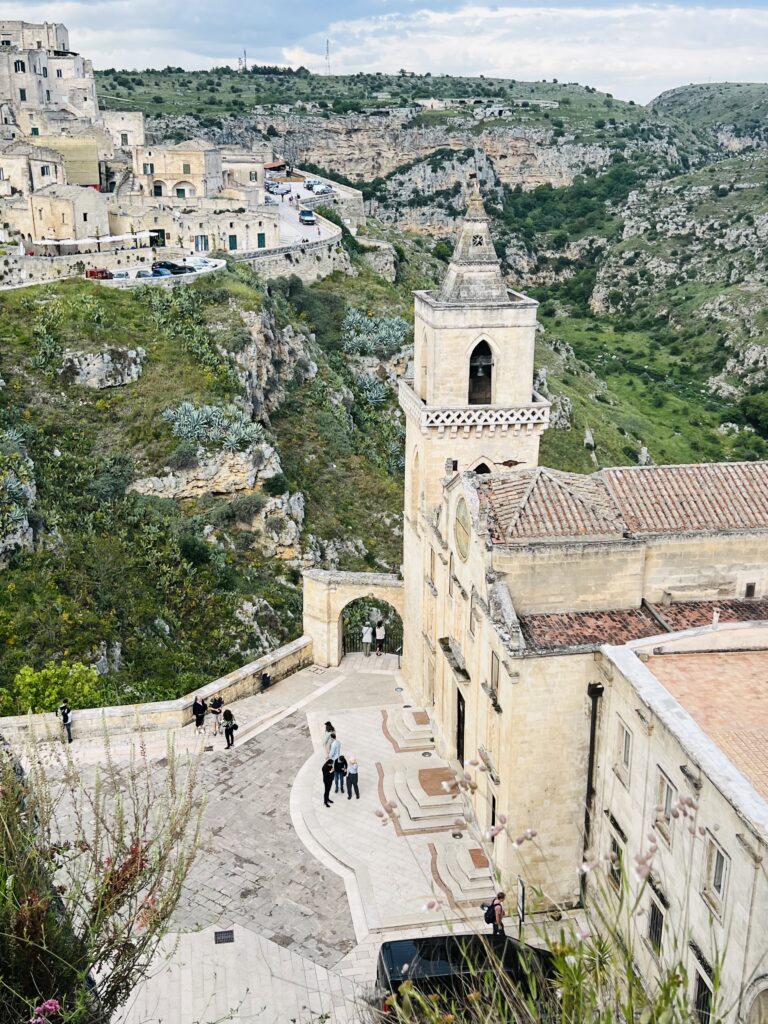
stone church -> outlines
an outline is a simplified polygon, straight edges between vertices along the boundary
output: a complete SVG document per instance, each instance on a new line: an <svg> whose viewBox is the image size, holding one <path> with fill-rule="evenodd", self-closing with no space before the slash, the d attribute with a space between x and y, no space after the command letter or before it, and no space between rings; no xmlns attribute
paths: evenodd
<svg viewBox="0 0 768 1024"><path fill-rule="evenodd" d="M702 1022L710 1021L715 974L721 981L719 1012L755 1024L768 1020L768 744L768 463L619 467L581 476L539 466L539 441L549 422L549 403L532 389L537 302L507 289L479 194L472 198L442 287L415 294L415 345L412 376L400 381L400 402L407 422L403 576L403 671L411 690L430 712L438 750L453 763L484 765L472 810L478 828L493 838L492 853L501 879L523 878L534 910L582 907L591 885L618 908L626 884L644 906L630 936L639 968L650 979L672 953L687 965L691 1000ZM513 842L533 828L538 842ZM604 865L601 872L581 871L583 863ZM500 814L507 827L494 836Z"/></svg>

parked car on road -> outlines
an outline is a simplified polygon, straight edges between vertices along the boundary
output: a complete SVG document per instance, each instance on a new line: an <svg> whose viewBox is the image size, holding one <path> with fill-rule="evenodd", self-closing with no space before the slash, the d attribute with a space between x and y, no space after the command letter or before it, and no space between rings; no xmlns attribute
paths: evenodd
<svg viewBox="0 0 768 1024"><path fill-rule="evenodd" d="M308 178L303 181L304 186L311 191L323 183L319 179L313 178Z"/></svg>
<svg viewBox="0 0 768 1024"><path fill-rule="evenodd" d="M401 985L407 981L427 997L432 993L446 994L454 999L460 1007L467 994L481 987L484 973L500 969L519 987L523 996L535 996L554 975L554 957L550 952L527 945L508 937L472 934L449 935L388 941L381 945L377 967L377 992L385 1013L391 1010L391 997L397 993Z"/></svg>
<svg viewBox="0 0 768 1024"><path fill-rule="evenodd" d="M303 225L312 225L316 224L316 218L315 213L311 210L300 210L299 215L299 222Z"/></svg>
<svg viewBox="0 0 768 1024"><path fill-rule="evenodd" d="M264 205L279 205L276 200L272 196L265 196Z"/></svg>
<svg viewBox="0 0 768 1024"><path fill-rule="evenodd" d="M192 267L186 266L169 261L157 261L152 264L152 270L163 269L168 271L173 275L187 274L196 272Z"/></svg>
<svg viewBox="0 0 768 1024"><path fill-rule="evenodd" d="M89 268L85 273L85 277L89 279L102 280L111 280L113 277L113 273L105 268Z"/></svg>
<svg viewBox="0 0 768 1024"><path fill-rule="evenodd" d="M184 265L191 267L193 271L198 272L202 270L206 270L213 267L214 263L210 259L200 256L184 257Z"/></svg>
<svg viewBox="0 0 768 1024"><path fill-rule="evenodd" d="M274 195L282 195L291 194L292 190L290 185L282 184L276 186L274 190L272 190Z"/></svg>
<svg viewBox="0 0 768 1024"><path fill-rule="evenodd" d="M336 190L330 186L326 184L320 184L313 189L315 195L321 195L330 194Z"/></svg>

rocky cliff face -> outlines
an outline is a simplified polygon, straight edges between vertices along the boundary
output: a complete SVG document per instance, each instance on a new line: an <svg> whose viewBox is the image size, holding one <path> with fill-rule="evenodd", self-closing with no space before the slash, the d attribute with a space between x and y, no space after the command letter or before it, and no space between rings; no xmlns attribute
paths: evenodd
<svg viewBox="0 0 768 1024"><path fill-rule="evenodd" d="M243 451L206 453L201 448L195 465L173 471L168 467L163 475L139 479L130 484L126 491L150 495L157 497L178 499L199 498L205 495L232 495L253 489L257 483L281 473L281 464L276 450L268 443L258 443Z"/></svg>
<svg viewBox="0 0 768 1024"><path fill-rule="evenodd" d="M310 355L310 347L314 339L310 333L298 333L289 325L282 329L278 328L271 314L260 312L240 311L251 340L234 355L238 372L255 419L268 423L269 415L284 401L286 384L295 379L312 379L317 373L317 367Z"/></svg>

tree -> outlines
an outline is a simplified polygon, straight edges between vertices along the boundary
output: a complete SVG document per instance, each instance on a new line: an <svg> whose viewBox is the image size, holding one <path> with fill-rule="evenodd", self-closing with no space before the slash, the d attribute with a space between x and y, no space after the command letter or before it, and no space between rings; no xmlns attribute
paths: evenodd
<svg viewBox="0 0 768 1024"><path fill-rule="evenodd" d="M12 683L11 699L17 712L23 714L30 712L37 713L55 711L65 699L73 709L97 706L101 703L98 674L95 669L78 662L51 663L38 671L26 665L16 675Z"/></svg>
<svg viewBox="0 0 768 1024"><path fill-rule="evenodd" d="M0 750L0 1021L49 1024L107 1024L146 974L165 934L198 849L201 805L195 794L197 761L180 765L171 747L164 772L135 750L128 765L116 766L105 738L103 766L89 786L82 780L66 745L52 744L54 763L40 756L38 743L25 750L26 776L6 746Z"/></svg>

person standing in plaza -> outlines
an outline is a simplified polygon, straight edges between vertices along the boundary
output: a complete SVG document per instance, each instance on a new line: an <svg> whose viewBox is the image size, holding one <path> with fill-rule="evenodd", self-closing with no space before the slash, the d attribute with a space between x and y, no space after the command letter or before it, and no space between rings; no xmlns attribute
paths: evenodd
<svg viewBox="0 0 768 1024"><path fill-rule="evenodd" d="M358 765L356 757L352 756L349 760L346 779L347 783L347 791L348 799L352 798L353 787L357 799L360 799L358 783Z"/></svg>
<svg viewBox="0 0 768 1024"><path fill-rule="evenodd" d="M376 652L377 656L381 656L383 653L384 644L386 632L383 620L379 619L376 625L375 635L376 641Z"/></svg>
<svg viewBox="0 0 768 1024"><path fill-rule="evenodd" d="M238 727L235 721L233 713L230 709L226 709L223 714L224 731L226 742L226 748L228 749L234 746L234 732Z"/></svg>
<svg viewBox="0 0 768 1024"><path fill-rule="evenodd" d="M332 740L335 736L335 732L333 724L329 721L326 721L325 726L325 732L323 740L323 745L326 755L330 757L330 749Z"/></svg>
<svg viewBox="0 0 768 1024"><path fill-rule="evenodd" d="M212 735L216 736L219 734L221 726L221 714L224 702L222 697L220 695L216 695L211 701L209 710L213 718L213 726Z"/></svg>
<svg viewBox="0 0 768 1024"><path fill-rule="evenodd" d="M334 762L330 757L323 763L322 772L324 788L324 806L329 807L333 802L330 798L330 792L334 777Z"/></svg>
<svg viewBox="0 0 768 1024"><path fill-rule="evenodd" d="M362 644L365 657L370 657L371 648L373 636L373 630L370 622L366 621L362 628Z"/></svg>
<svg viewBox="0 0 768 1024"><path fill-rule="evenodd" d="M72 717L71 711L66 700L64 700L57 711L57 715L60 715L64 729L66 730L67 737L70 744L73 742L71 729Z"/></svg>
<svg viewBox="0 0 768 1024"><path fill-rule="evenodd" d="M330 744L328 750L328 756L330 759L335 761L341 754L341 744L337 737L335 732L332 732L330 736Z"/></svg>
<svg viewBox="0 0 768 1024"><path fill-rule="evenodd" d="M334 784L335 792L339 792L344 793L344 782L348 769L346 758L340 754L334 761Z"/></svg>
<svg viewBox="0 0 768 1024"><path fill-rule="evenodd" d="M503 922L504 914L504 908L503 903L506 897L504 892L498 892L491 904L486 907L484 918L486 922L492 924L492 932L493 936L505 936L505 931Z"/></svg>
<svg viewBox="0 0 768 1024"><path fill-rule="evenodd" d="M196 695L192 707L192 712L194 716L196 729L199 734L202 730L203 732L204 726L205 716L208 709L207 704L205 700Z"/></svg>

